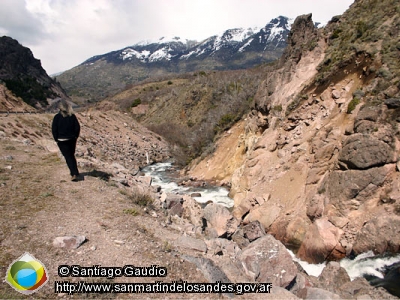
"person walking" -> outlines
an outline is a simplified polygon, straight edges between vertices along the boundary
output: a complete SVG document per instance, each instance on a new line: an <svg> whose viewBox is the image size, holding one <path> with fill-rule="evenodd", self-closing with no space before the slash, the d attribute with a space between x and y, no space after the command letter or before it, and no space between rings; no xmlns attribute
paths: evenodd
<svg viewBox="0 0 400 300"><path fill-rule="evenodd" d="M72 107L65 99L61 99L58 105L59 111L54 117L52 123L52 133L53 137L66 161L68 167L70 171L71 179L73 181L79 181L79 173L75 156L76 145L80 132L80 125L78 120L74 113Z"/></svg>

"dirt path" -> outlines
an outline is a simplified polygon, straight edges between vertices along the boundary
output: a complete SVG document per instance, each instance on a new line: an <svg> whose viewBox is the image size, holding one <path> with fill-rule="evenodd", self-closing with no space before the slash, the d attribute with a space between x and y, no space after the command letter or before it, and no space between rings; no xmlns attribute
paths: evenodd
<svg viewBox="0 0 400 300"><path fill-rule="evenodd" d="M165 218L160 211L156 212L158 217L152 216L141 207L130 200L129 191L122 186L106 181L90 170L80 170L85 175L83 181L71 182L66 165L56 154L45 151L40 146L24 144L21 140L1 139L0 152L0 207L2 216L0 220L0 273L3 279L10 264L27 251L46 266L50 280L43 288L32 296L39 298L69 297L69 294L54 294L54 282L61 280L99 282L153 282L157 281L170 282L180 280L191 282L208 282L192 263L184 261L174 247L172 240L181 233L165 229ZM70 265L116 267L121 267L125 265L146 266L156 265L167 268L168 276L164 278L131 278L121 277L117 279L69 277L63 279L57 275L58 265ZM57 236L84 235L87 241L74 251L53 246L53 241ZM121 294L103 294L105 298L115 297L122 298L177 298L172 294L147 294L143 295ZM3 280L0 284L0 298L19 298L24 297L13 289ZM75 294L73 298L99 297L99 294ZM179 294L179 298L194 298L196 294ZM218 298L218 295L207 295L208 298Z"/></svg>

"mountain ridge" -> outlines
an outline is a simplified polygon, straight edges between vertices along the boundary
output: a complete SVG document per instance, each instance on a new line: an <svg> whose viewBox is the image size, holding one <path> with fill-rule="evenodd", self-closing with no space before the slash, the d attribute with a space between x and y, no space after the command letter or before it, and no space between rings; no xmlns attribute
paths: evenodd
<svg viewBox="0 0 400 300"><path fill-rule="evenodd" d="M147 78L200 71L210 71L246 69L274 61L280 58L286 45L286 40L290 29L291 19L281 16L273 19L262 28L244 28L229 29L218 35L214 35L199 42L177 37L167 39L167 43L163 42L163 37L156 42L143 42L104 54L91 57L79 65L57 76L57 80L61 83L71 97L78 102L84 103L88 102L96 102L124 89L128 85L140 82Z"/></svg>
<svg viewBox="0 0 400 300"><path fill-rule="evenodd" d="M285 45L287 34L290 29L291 19L281 16L273 19L265 26L261 28L257 27L249 28L234 28L226 30L219 34L214 35L200 41L186 39L175 36L171 38L162 37L154 41L142 41L133 45L101 55L97 55L86 60L81 65L89 64L104 57L108 57L111 54L120 53L119 58L123 60L135 57L142 62L153 62L161 60L182 59L188 59L193 55L200 56L206 53L207 49L212 55L224 47L234 46L234 50L242 52L248 47L257 43L263 45L267 42L273 42L275 48L280 47ZM267 46L262 49L267 51ZM169 48L173 45L175 49ZM163 51L165 55L160 55Z"/></svg>

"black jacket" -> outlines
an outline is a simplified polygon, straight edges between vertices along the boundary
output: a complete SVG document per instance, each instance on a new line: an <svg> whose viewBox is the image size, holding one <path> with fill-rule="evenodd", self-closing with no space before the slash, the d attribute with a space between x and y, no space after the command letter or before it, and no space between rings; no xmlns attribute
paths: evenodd
<svg viewBox="0 0 400 300"><path fill-rule="evenodd" d="M70 116L63 117L61 113L59 113L54 116L52 124L52 132L54 140L57 141L60 139L76 139L79 137L80 131L80 125L75 115L73 114Z"/></svg>

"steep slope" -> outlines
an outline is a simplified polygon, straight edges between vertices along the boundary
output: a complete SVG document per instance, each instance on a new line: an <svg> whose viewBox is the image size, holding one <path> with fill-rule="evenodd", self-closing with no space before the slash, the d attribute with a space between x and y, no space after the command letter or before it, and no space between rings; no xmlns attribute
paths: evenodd
<svg viewBox="0 0 400 300"><path fill-rule="evenodd" d="M127 85L139 82L147 78L151 78L180 73L213 70L233 70L249 68L278 59L286 46L286 38L290 28L290 20L285 17L279 17L272 20L263 28L244 28L229 29L222 33L199 42L182 39L178 37L172 38L163 38L154 42L144 42L119 50L93 57L76 67L61 74L57 78L74 100L84 102L89 101L96 102L123 89Z"/></svg>
<svg viewBox="0 0 400 300"><path fill-rule="evenodd" d="M23 101L33 107L40 108L46 107L49 103L48 99L52 99L62 97L67 97L64 91L58 83L49 77L41 65L40 61L35 59L30 49L22 46L15 40L6 36L0 37L0 81L4 83L15 95L23 99Z"/></svg>
<svg viewBox="0 0 400 300"><path fill-rule="evenodd" d="M218 179L232 186L231 193L235 200L234 215L245 223L258 219L269 232L297 252L298 256L311 262L321 262L371 250L377 253L398 252L400 248L400 201L399 174L396 166L399 150L399 127L398 123L400 95L399 88L399 54L400 4L396 1L379 1L359 0L354 3L346 13L333 19L324 30L315 30L310 15L297 18L289 35L288 46L276 71L267 74L255 97L255 110L246 120L238 124L233 131L241 127L242 135L228 148L237 149L231 157L230 164L244 162L218 178L211 170L219 167L218 157L229 154L223 140L216 152L189 172L193 176L204 179Z"/></svg>

